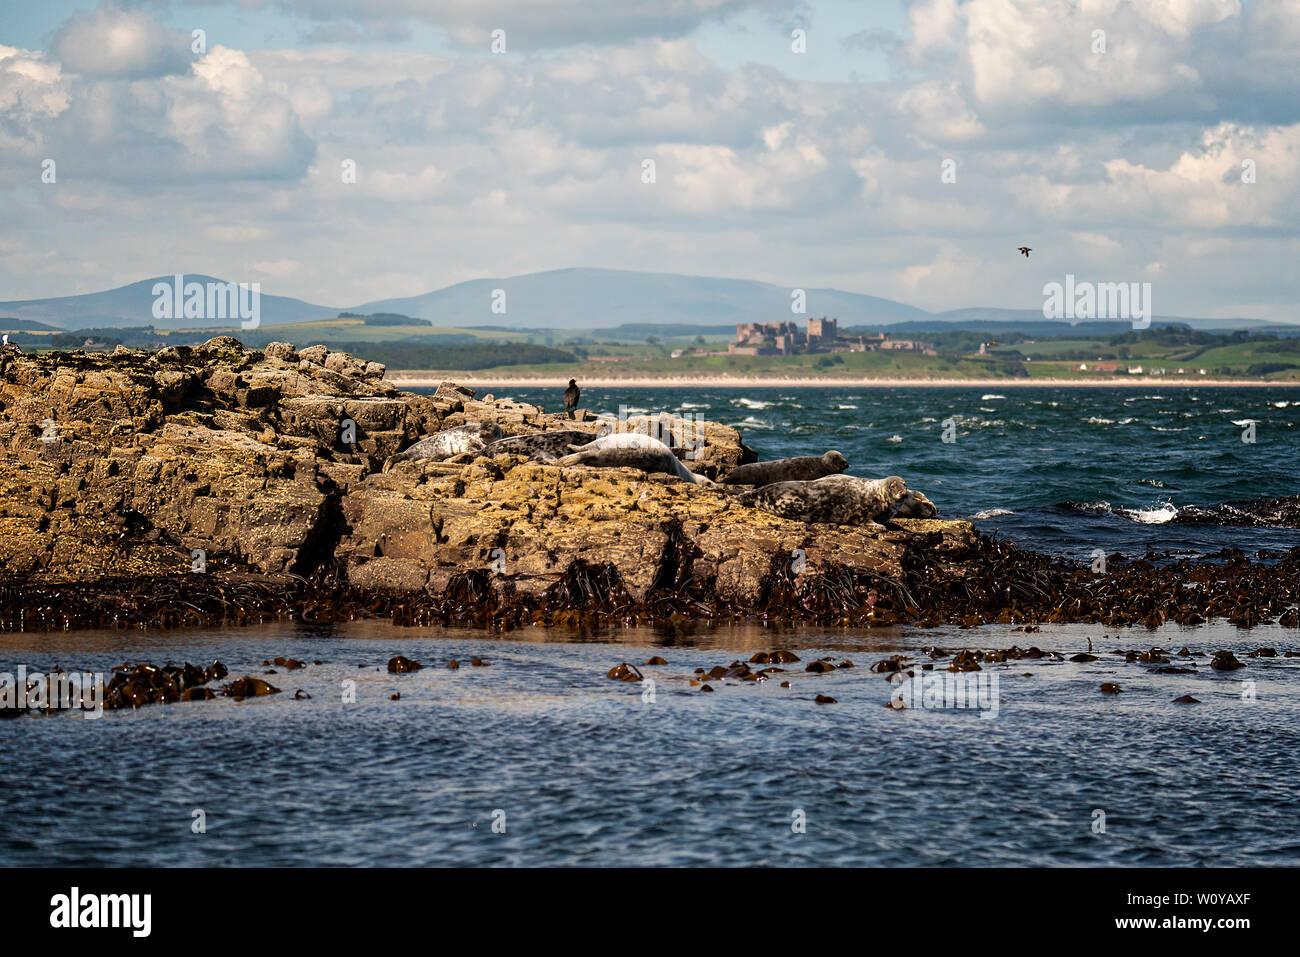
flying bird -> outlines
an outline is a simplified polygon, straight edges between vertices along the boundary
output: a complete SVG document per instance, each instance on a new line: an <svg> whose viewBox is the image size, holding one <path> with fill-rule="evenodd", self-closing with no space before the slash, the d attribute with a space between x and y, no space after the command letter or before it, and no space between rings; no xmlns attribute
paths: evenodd
<svg viewBox="0 0 1300 957"><path fill-rule="evenodd" d="M1019 252L1028 259L1031 251L1031 247L1019 247Z"/></svg>
<svg viewBox="0 0 1300 957"><path fill-rule="evenodd" d="M569 419L575 419L574 412L578 404L580 397L580 390L576 383L576 379L570 379L568 386L563 394L564 407Z"/></svg>

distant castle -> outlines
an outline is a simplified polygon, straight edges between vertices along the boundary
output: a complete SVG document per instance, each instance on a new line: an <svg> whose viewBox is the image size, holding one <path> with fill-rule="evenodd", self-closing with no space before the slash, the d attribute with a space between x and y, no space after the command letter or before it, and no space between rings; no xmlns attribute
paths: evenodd
<svg viewBox="0 0 1300 957"><path fill-rule="evenodd" d="M937 355L933 343L911 340L892 339L887 333L843 338L839 335L836 318L809 319L806 333L795 322L763 323L737 323L736 341L729 345L728 352L735 355L786 355L815 352L859 352L883 350L909 351L930 355Z"/></svg>

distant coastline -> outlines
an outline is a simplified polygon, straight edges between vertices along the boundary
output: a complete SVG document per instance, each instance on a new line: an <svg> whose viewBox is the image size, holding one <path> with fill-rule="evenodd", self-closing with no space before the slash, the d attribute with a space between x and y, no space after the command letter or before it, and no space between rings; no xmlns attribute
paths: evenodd
<svg viewBox="0 0 1300 957"><path fill-rule="evenodd" d="M833 388L918 387L1071 387L1124 388L1143 387L1298 387L1300 380L1231 379L1183 376L1134 376L1126 379L1074 378L884 378L737 376L640 376L619 377L582 377L579 384L593 388L648 388L674 386L713 388L740 387L756 388L821 387ZM568 376L512 376L455 371L390 370L385 379L396 388L436 388L440 383L450 380L473 387L540 388L564 388L568 381Z"/></svg>

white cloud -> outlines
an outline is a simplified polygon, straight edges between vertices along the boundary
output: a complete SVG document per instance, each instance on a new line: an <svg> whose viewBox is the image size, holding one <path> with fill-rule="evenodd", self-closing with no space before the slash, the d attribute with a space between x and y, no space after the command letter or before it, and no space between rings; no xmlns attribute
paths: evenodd
<svg viewBox="0 0 1300 957"><path fill-rule="evenodd" d="M1080 263L1121 276L1159 269L1162 311L1188 313L1270 300L1279 314L1298 295L1290 264L1300 226L1300 120L1289 85L1296 69L1278 48L1300 38L1296 0L1256 0L1237 11L1222 3L1170 3L1138 9L1128 0L923 0L910 6L911 32L894 81L870 84L814 83L757 64L725 70L672 30L638 26L635 2L611 10L555 0L540 5L573 20L582 8L602 22L610 42L547 56L441 56L415 51L341 49L243 50L217 44L179 72L139 76L71 71L50 55L0 46L0 169L13 184L14 214L28 232L26 253L0 261L5 298L63 292L78 280L102 287L181 268L275 283L264 290L339 305L420 292L466 278L587 265L742 276L813 287L835 285L940 309L977 305L1036 306L1042 298L1027 276ZM511 43L531 12L509 3L482 7L512 17ZM1096 59L1088 50L1093 22L1106 23L1109 52ZM38 159L59 158L59 185L40 187ZM723 14L726 4L686 4L678 20ZM395 1L356 8L358 17L404 9ZM357 183L341 182L340 160L357 161ZM1240 163L1253 158L1259 181L1240 183ZM641 183L642 160L655 159L658 181ZM1227 67L1222 53L1244 45L1252 54ZM940 180L946 158L956 160L957 182ZM1036 249L1031 265L1013 252L1024 241ZM439 14L450 23L470 8L453 4ZM29 284L61 277L64 289ZM1264 229L1274 242L1242 240Z"/></svg>
<svg viewBox="0 0 1300 957"><path fill-rule="evenodd" d="M1241 0L1148 0L1135 6L1136 11L1147 20L1158 25L1171 36L1184 38L1199 27L1220 22L1230 17L1240 16L1242 9Z"/></svg>
<svg viewBox="0 0 1300 957"><path fill-rule="evenodd" d="M941 68L944 54L952 59L951 76L969 85L979 110L1020 111L1058 107L1093 110L1115 104L1156 103L1164 114L1200 110L1243 95L1239 75L1250 71L1249 63L1285 63L1284 72L1270 83L1279 96L1296 73L1294 43L1300 12L1293 0L1258 0L1247 7L1236 0L921 0L909 8L911 36L903 49L909 63L920 68Z"/></svg>
<svg viewBox="0 0 1300 957"><path fill-rule="evenodd" d="M584 43L613 44L648 37L681 37L710 20L724 19L748 10L773 11L789 10L794 4L789 0L632 0L466 0L382 0L378 2L355 2L350 0L236 0L243 7L275 7L309 16L312 20L331 26L319 38L333 42L358 40L377 30L391 33L405 23L422 22L444 27L454 42L466 47L488 50L493 29L506 30L507 49L528 50L563 47Z"/></svg>
<svg viewBox="0 0 1300 957"><path fill-rule="evenodd" d="M52 53L68 72L97 77L135 78L184 72L189 66L191 37L181 32L166 30L146 12L107 4L91 11L74 15L58 29L52 45Z"/></svg>
<svg viewBox="0 0 1300 957"><path fill-rule="evenodd" d="M1155 168L1120 157L1105 162L1107 181L1096 190L1077 189L1072 199L1097 219L1115 216L1120 209L1125 219L1145 218L1173 229L1208 230L1229 227L1284 227L1293 231L1300 226L1300 124L1262 130L1223 124L1204 132L1199 148L1182 152L1166 169ZM1243 181L1246 160L1254 164L1254 183Z"/></svg>
<svg viewBox="0 0 1300 957"><path fill-rule="evenodd" d="M904 91L897 101L897 110L906 120L910 120L913 132L924 139L944 142L970 140L983 135L986 129L967 102L962 91L955 82L927 81Z"/></svg>
<svg viewBox="0 0 1300 957"><path fill-rule="evenodd" d="M58 116L68 108L70 86L57 64L49 61L40 53L0 45L0 155L31 157L42 152L45 141L44 129L50 120Z"/></svg>
<svg viewBox="0 0 1300 957"><path fill-rule="evenodd" d="M297 177L303 174L314 156L315 145L304 133L291 99L268 82L244 52L218 45L194 64L190 75L161 79L161 112L148 129L153 136L166 135L169 156L189 175L220 180L224 179Z"/></svg>

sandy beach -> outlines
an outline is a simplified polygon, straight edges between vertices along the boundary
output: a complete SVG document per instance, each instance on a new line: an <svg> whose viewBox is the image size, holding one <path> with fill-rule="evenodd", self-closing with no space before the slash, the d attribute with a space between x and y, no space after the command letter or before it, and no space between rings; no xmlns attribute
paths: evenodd
<svg viewBox="0 0 1300 957"><path fill-rule="evenodd" d="M1131 388L1172 387L1300 387L1300 380L1278 381L1211 378L1198 376L1134 376L1127 378L999 378L977 379L853 378L699 376L629 377L582 378L580 386L594 388L646 388L680 386L711 388L743 387L748 388L796 388L815 387L840 388L956 387L960 388L1073 387ZM396 388L434 388L448 380L472 387L515 388L564 388L568 381L567 377L528 377L482 376L467 372L434 372L415 370L390 370L385 379Z"/></svg>

